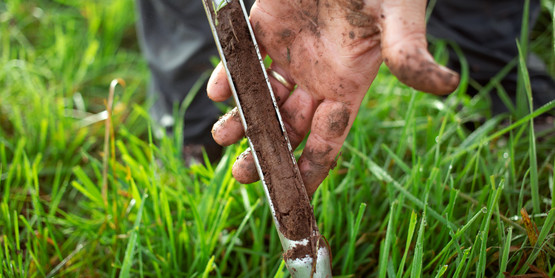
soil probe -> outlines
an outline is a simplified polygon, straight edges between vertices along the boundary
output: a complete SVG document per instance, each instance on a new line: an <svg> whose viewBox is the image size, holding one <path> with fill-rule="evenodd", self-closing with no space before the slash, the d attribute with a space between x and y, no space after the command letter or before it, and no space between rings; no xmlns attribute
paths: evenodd
<svg viewBox="0 0 555 278"><path fill-rule="evenodd" d="M327 244L318 231L312 207L301 177L278 107L247 13L242 0L202 0L222 62L226 70L227 76L255 162L257 171L261 179L283 249L286 266L293 277L332 277L330 252Z"/></svg>

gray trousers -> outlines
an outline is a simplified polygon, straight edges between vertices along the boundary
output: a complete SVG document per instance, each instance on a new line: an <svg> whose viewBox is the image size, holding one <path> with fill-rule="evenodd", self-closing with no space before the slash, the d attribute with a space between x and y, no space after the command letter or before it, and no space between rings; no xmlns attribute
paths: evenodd
<svg viewBox="0 0 555 278"><path fill-rule="evenodd" d="M480 84L485 85L512 60L518 56L516 40L520 40L520 34L524 1L512 0L438 0L434 8L427 27L428 33L435 37L452 41L459 45L469 64L469 76ZM528 67L531 83L535 109L555 98L555 82L545 69L545 64L535 56L529 56ZM500 82L514 103L516 103L517 80L517 66ZM493 114L503 113L508 111L496 92L490 92ZM530 29L534 24L541 8L539 0L531 0L530 5ZM460 61L455 53L451 48L448 66L460 72ZM475 94L476 90L469 88L469 94Z"/></svg>
<svg viewBox="0 0 555 278"><path fill-rule="evenodd" d="M150 97L155 101L150 111L153 120L166 129L171 134L175 122L174 113L191 89L203 74L211 71L212 67L208 58L218 56L202 4L201 0L137 0L137 6L139 17L137 24L138 37L143 54L148 63L151 73L151 79L148 92ZM184 143L205 144L212 140L210 132L212 125L217 119L220 111L206 95L206 86L203 85L186 111L184 122Z"/></svg>

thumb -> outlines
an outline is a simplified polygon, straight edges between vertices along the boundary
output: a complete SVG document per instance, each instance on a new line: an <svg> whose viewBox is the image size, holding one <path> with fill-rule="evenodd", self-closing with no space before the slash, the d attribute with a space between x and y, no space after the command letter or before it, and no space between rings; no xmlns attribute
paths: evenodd
<svg viewBox="0 0 555 278"><path fill-rule="evenodd" d="M391 71L399 80L407 85L419 90L439 95L447 94L455 90L459 82L458 74L436 63L433 58L427 50L425 14L427 0L384 0L382 8L381 20L382 32L381 39L382 43L382 54L384 61Z"/></svg>

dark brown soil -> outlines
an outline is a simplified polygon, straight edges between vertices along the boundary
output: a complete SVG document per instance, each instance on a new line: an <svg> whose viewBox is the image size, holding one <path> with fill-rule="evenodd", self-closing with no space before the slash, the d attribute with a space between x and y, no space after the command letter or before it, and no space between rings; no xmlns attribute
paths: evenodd
<svg viewBox="0 0 555 278"><path fill-rule="evenodd" d="M275 211L280 230L288 239L297 240L308 238L312 241L308 246L313 246L316 240L311 238L312 232L317 230L313 213L301 176L293 161L276 114L269 89L266 84L264 74L259 62L239 1L235 0L217 11L217 31L238 96L247 124L246 134L254 146ZM304 254L309 254L309 250L304 250ZM299 251L294 256L300 256Z"/></svg>

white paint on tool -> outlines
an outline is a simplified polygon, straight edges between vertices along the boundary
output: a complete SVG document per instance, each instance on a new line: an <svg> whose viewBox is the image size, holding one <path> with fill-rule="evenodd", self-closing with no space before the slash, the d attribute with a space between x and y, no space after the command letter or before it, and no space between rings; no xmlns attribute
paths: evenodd
<svg viewBox="0 0 555 278"><path fill-rule="evenodd" d="M302 277L325 278L331 278L331 270L330 257L327 248L322 247L318 249L318 253L315 271L313 273L313 259L308 255L302 258L298 258L291 260L287 260L286 264L290 272L292 277L297 277L302 278Z"/></svg>
<svg viewBox="0 0 555 278"><path fill-rule="evenodd" d="M282 235L282 234L278 229L278 235L279 233L280 237L284 251L287 251L301 245L307 245L309 242L308 238L307 238L300 240L291 240Z"/></svg>

